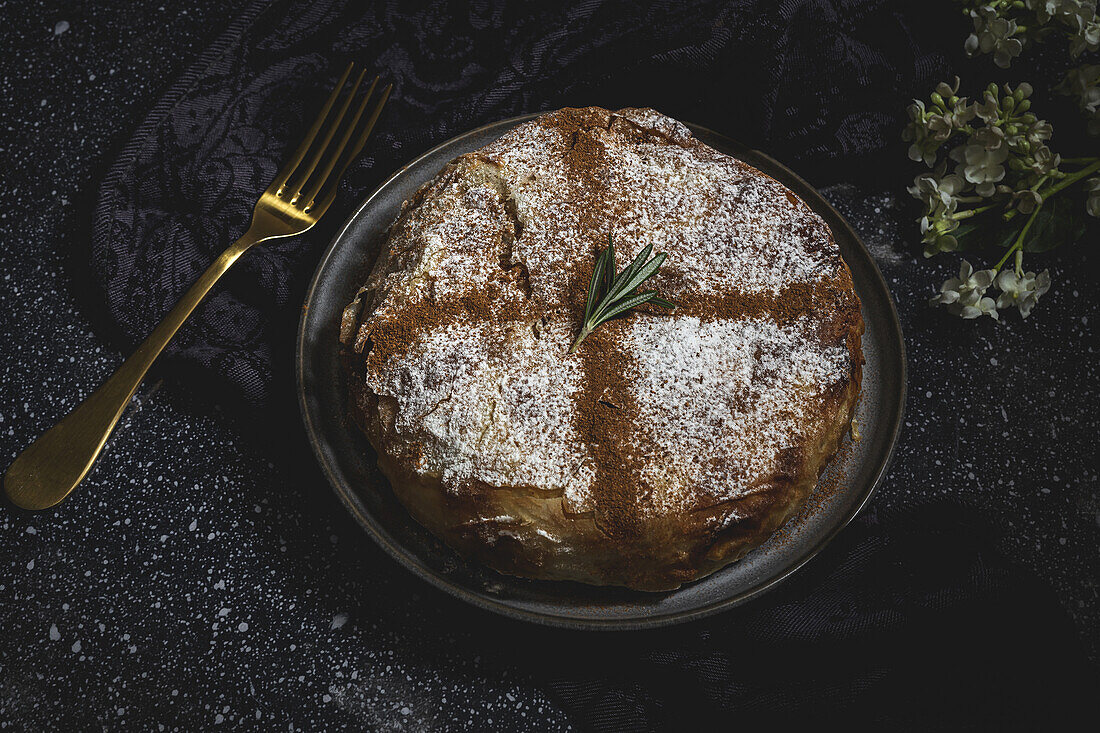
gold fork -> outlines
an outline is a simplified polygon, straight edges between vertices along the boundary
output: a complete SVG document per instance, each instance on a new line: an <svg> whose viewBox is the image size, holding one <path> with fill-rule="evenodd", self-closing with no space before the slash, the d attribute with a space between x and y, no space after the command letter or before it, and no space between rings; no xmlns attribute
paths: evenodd
<svg viewBox="0 0 1100 733"><path fill-rule="evenodd" d="M25 449L8 468L3 485L10 499L21 508L37 510L52 507L66 498L87 475L147 371L184 322L226 271L254 245L267 240L298 235L313 227L333 202L338 184L348 164L358 155L370 134L393 87L387 84L365 124L359 123L380 79L376 76L351 119L345 117L366 73L363 69L335 113L333 108L353 71L353 64L349 64L301 144L257 202L249 230L217 258L139 347L107 381L72 412Z"/></svg>

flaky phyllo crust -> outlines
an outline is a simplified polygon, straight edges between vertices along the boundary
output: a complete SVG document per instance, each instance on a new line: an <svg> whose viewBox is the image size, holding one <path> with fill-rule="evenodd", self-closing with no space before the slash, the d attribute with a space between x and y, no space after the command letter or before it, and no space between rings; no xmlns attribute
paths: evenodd
<svg viewBox="0 0 1100 733"><path fill-rule="evenodd" d="M353 415L378 453L379 464L413 517L460 552L507 574L654 590L670 589L719 569L763 542L800 508L848 429L861 382L863 322L849 272L825 222L784 186L762 173L699 142L678 122L649 109L593 109L563 109L520 125L489 146L456 159L406 202L366 283L344 314L341 330ZM567 353L581 323L591 268L612 234L621 268L648 244L669 257L649 286L679 306L674 312L644 307L598 328L574 354Z"/></svg>

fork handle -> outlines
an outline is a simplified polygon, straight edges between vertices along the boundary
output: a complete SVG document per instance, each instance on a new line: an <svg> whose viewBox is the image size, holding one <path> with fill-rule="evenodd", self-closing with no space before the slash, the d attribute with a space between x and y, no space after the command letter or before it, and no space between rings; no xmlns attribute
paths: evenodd
<svg viewBox="0 0 1100 733"><path fill-rule="evenodd" d="M148 370L178 330L219 279L259 238L250 231L222 253L191 287L152 332L106 382L64 418L23 451L8 468L4 478L4 488L11 501L23 509L39 510L54 506L68 496L88 473Z"/></svg>

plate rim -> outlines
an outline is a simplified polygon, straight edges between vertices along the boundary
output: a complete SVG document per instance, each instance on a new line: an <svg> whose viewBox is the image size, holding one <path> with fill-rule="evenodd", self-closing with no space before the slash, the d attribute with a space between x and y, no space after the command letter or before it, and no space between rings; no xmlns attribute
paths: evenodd
<svg viewBox="0 0 1100 733"><path fill-rule="evenodd" d="M365 516L347 495L334 469L326 459L319 437L321 431L311 418L304 381L306 329L311 307L321 282L321 276L348 231L360 216L393 182L422 161L468 137L476 136L498 127L504 128L501 132L546 113L538 112L514 116L482 125L445 140L408 161L379 184L348 217L329 243L314 270L303 302L295 343L295 375L300 413L312 451L329 484L349 512L383 550L399 564L429 584L477 607L512 618L548 626L579 630L618 630L627 631L665 627L714 615L751 601L773 589L811 561L864 510L883 482L895 458L908 398L908 364L903 332L893 297L876 261L849 222L806 180L767 153L751 148L706 126L684 122L694 135L699 133L726 143L732 148L758 156L812 192L827 207L833 218L864 253L874 275L873 284L888 305L887 321L892 327L889 346L896 351L900 365L897 416L889 427L891 433L886 454L865 493L840 520L782 572L754 587L699 607L658 616L608 619L567 617L523 609L473 591L455 583L421 563L403 546L391 541L370 516Z"/></svg>

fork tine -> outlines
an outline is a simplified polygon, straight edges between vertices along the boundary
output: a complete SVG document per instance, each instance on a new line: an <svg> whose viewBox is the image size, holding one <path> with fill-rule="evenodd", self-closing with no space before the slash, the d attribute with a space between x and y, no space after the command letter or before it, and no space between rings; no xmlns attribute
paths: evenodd
<svg viewBox="0 0 1100 733"><path fill-rule="evenodd" d="M343 172L350 160L355 158L361 151L373 129L392 90L393 86L391 82L384 88L381 98L368 121L366 126L352 149L350 155L339 172L341 176Z"/></svg>
<svg viewBox="0 0 1100 733"><path fill-rule="evenodd" d="M321 159L343 121L347 111L366 73L366 69L362 69L358 77L332 120L326 120L327 131L319 145L316 146L306 165L300 170L294 171L288 179L288 183L292 178L297 182L289 188L294 192L290 199L292 205L297 203L301 197L301 191L309 181L318 163Z"/></svg>
<svg viewBox="0 0 1100 733"><path fill-rule="evenodd" d="M300 199L305 204L304 208L308 211L317 194L326 181L347 145L349 140L357 128L363 113L381 77L376 76L372 82L361 102L353 118L346 127L344 133L339 142L331 151L327 151L327 161L321 170L313 177L313 181L307 190L302 191Z"/></svg>
<svg viewBox="0 0 1100 733"><path fill-rule="evenodd" d="M360 153L373 129L394 86L390 83L384 89L379 100L367 122L352 147L348 148L338 159L334 159L335 166L335 173L327 178L326 183L331 182L318 205L311 201L311 208L318 216L326 210L333 200L340 181L347 167ZM321 187L317 187L319 192Z"/></svg>
<svg viewBox="0 0 1100 733"><path fill-rule="evenodd" d="M278 184L277 194L281 195L291 175L301 163L326 119L334 103L345 84L355 64L350 62L327 99L322 109L304 138L288 161L279 172L274 181Z"/></svg>

